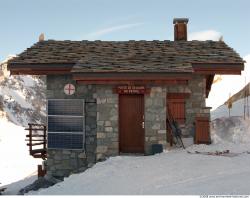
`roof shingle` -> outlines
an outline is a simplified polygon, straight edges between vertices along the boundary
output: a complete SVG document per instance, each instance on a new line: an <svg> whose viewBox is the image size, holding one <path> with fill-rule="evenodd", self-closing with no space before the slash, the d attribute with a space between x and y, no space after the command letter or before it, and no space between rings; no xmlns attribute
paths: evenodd
<svg viewBox="0 0 250 198"><path fill-rule="evenodd" d="M49 40L36 43L30 48L26 50L17 57L9 61L9 64L13 65L18 64L43 64L62 63L66 64L70 63L74 64L71 72L192 72L192 63L244 63L243 59L231 48L227 46L224 42L218 41L59 41Z"/></svg>

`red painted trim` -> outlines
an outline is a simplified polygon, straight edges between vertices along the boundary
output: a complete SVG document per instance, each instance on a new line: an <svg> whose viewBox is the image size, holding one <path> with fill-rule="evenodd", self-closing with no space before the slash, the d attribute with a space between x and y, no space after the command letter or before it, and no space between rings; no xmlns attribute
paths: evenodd
<svg viewBox="0 0 250 198"><path fill-rule="evenodd" d="M241 74L241 71L244 70L244 63L192 63L193 68L195 73L204 74L233 74L238 75L236 74Z"/></svg>
<svg viewBox="0 0 250 198"><path fill-rule="evenodd" d="M167 93L167 99L184 99L189 98L191 94L189 93Z"/></svg>
<svg viewBox="0 0 250 198"><path fill-rule="evenodd" d="M76 80L80 81L85 80L97 80L95 81L102 80L108 81L121 80L157 80L166 81L185 80L190 80L191 78L191 76L167 76L149 75L137 76L133 76L133 74L126 76L121 75L117 73L117 77L114 73L114 76L79 76L73 75L73 79Z"/></svg>
<svg viewBox="0 0 250 198"><path fill-rule="evenodd" d="M117 85L152 85L172 85L176 84L187 85L188 83L188 81L186 80L164 80L166 81L160 80L126 80L128 81L122 80L77 80L77 83L80 84L94 84L101 85L99 84Z"/></svg>
<svg viewBox="0 0 250 198"><path fill-rule="evenodd" d="M198 74L222 74L235 75L239 75L241 74L241 70L239 70L233 69L235 70L230 69L226 70L227 69L211 69L199 68L199 69L197 68L193 70L195 71L194 72Z"/></svg>
<svg viewBox="0 0 250 198"><path fill-rule="evenodd" d="M40 70L38 69L34 70L29 69L25 70L10 70L10 74L13 75L42 75L57 74L70 74L70 70L68 69L62 69L52 70L54 69L48 70Z"/></svg>

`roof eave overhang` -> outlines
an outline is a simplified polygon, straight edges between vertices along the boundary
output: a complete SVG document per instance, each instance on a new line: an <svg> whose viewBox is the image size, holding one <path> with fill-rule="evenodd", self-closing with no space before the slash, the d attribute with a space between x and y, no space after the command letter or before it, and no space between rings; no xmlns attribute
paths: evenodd
<svg viewBox="0 0 250 198"><path fill-rule="evenodd" d="M60 74L72 74L72 69L75 64L76 63L46 63L34 64L26 63L28 64L13 63L9 63L8 65L8 69L12 75L37 75ZM194 63L192 64L194 72L194 73L201 74L209 75L210 74L214 75L215 74L235 75L239 75L242 73L240 72L244 70L244 64L243 62L241 63ZM187 74L192 73L190 72L160 72L136 72L133 74L133 72L112 72L118 75L121 73L123 74L128 73L131 75L135 75L135 73L143 73L143 75L146 73L152 74L158 76L158 75L167 73L171 75L171 73L177 74L181 73L186 75ZM107 74L107 73L111 74L113 73L109 71L104 71L106 72L91 72L73 73L76 79L77 78L84 75L85 77L85 74L91 75L89 74L93 73L98 75L98 73Z"/></svg>
<svg viewBox="0 0 250 198"><path fill-rule="evenodd" d="M239 75L242 73L240 72L244 70L244 64L243 62L241 63L193 63L192 65L195 73L209 75L209 74L213 75L217 74L226 75Z"/></svg>
<svg viewBox="0 0 250 198"><path fill-rule="evenodd" d="M117 84L169 84L188 84L188 81L192 78L191 73L171 73L149 72L124 72L120 73L114 72L105 73L101 72L99 72L94 73L74 73L73 75L73 79L77 81L77 83L82 84L110 84L108 85Z"/></svg>
<svg viewBox="0 0 250 198"><path fill-rule="evenodd" d="M206 97L207 99L211 90L212 85L214 80L214 76L216 75L213 74L211 75L206 75Z"/></svg>
<svg viewBox="0 0 250 198"><path fill-rule="evenodd" d="M58 74L70 74L71 72L72 66L73 68L74 63L46 63L34 64L28 63L24 64L16 63L8 63L7 68L10 72L11 75L39 75Z"/></svg>

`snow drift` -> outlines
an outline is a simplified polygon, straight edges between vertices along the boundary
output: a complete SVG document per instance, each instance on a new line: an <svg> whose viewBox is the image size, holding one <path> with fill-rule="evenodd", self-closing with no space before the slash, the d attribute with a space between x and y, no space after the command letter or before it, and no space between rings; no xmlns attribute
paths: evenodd
<svg viewBox="0 0 250 198"><path fill-rule="evenodd" d="M250 151L250 120L244 120L240 117L231 117L229 118L221 118L217 119L212 122L212 139L213 143L210 145L192 145L186 149L192 153L196 151L205 152L209 152L229 150L232 153L238 154L233 157L216 156L197 154L189 154L184 150L170 150L163 153L152 156L122 156L112 157L103 162L99 162L91 168L80 174L73 174L64 181L46 189L27 193L33 195L129 195L134 194L138 195L143 194L193 195L210 194L249 194L250 190L248 185L250 176L250 155L245 151Z"/></svg>
<svg viewBox="0 0 250 198"><path fill-rule="evenodd" d="M123 156L111 157L106 161L98 163L93 167L80 174L75 174L65 179L65 181L57 184L49 188L31 192L28 194L35 195L132 195L142 195L155 194L176 195L225 194L250 194L249 186L245 184L249 183L250 171L249 165L250 161L249 154L243 154L234 158L224 157L187 154L185 150L177 150L152 156L143 156L139 157L127 156Z"/></svg>
<svg viewBox="0 0 250 198"><path fill-rule="evenodd" d="M248 186L250 175L250 155L245 151L250 151L249 137L250 121L244 120L240 117L233 117L229 118L223 118L217 119L212 122L212 136L213 144L209 145L194 145L187 148L190 152L198 151L205 152L230 150L230 152L240 154L235 157L212 156L197 154L188 154L186 150L178 149L170 150L163 153L152 156L122 156L112 157L105 161L97 163L91 168L82 173L72 175L61 182L49 188L29 192L28 195L102 195L161 194L176 195L225 194L250 194L249 186ZM16 184L8 185L6 193L12 194L16 192L17 184L27 184L35 178L29 178ZM16 190L11 192L12 188Z"/></svg>
<svg viewBox="0 0 250 198"><path fill-rule="evenodd" d="M26 146L25 137L26 133L24 130L24 128L11 123L5 119L0 119L0 154L1 158L0 169L0 181L1 185L5 185L22 179L33 173L37 171L37 165L42 161L39 159L35 159L29 155L28 147Z"/></svg>
<svg viewBox="0 0 250 198"><path fill-rule="evenodd" d="M241 117L237 116L232 116L234 117L227 117L229 118L224 117L215 119L211 124L211 136L213 143L223 143L225 142L239 144L245 144L250 143L250 120L249 118L245 120Z"/></svg>

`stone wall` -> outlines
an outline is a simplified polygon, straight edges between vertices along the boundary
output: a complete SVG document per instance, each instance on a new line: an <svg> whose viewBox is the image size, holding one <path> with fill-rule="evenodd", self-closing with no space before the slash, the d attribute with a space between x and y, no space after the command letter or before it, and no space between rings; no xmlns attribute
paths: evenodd
<svg viewBox="0 0 250 198"><path fill-rule="evenodd" d="M101 86L101 85L96 87L96 96L95 96L97 100L97 147L96 151L97 155L97 160L102 160L110 156L114 156L119 154L118 125L118 94L114 94L113 91L113 87L111 86Z"/></svg>
<svg viewBox="0 0 250 198"><path fill-rule="evenodd" d="M186 120L185 125L181 125L183 136L189 137L192 132L193 128L193 123L195 120L195 116L200 113L203 113L203 111L208 111L204 109L205 107L206 91L205 93L206 83L204 76L200 75L193 75L191 80L189 81L188 85L180 85L168 86L167 88L167 92L172 93L189 93L190 97L185 100L185 114Z"/></svg>
<svg viewBox="0 0 250 198"><path fill-rule="evenodd" d="M119 95L113 92L113 86L105 85L99 85L95 86L91 85L77 85L70 75L65 75L59 76L49 75L47 78L47 99L85 99L85 122L86 140L85 149L81 151L71 150L61 150L49 149L48 152L47 168L48 174L59 177L69 175L70 173L82 171L97 161L103 160L110 156L115 156L119 154L119 138L118 101ZM184 136L190 136L195 116L200 113L207 113L208 109L204 109L205 105L205 89L206 83L204 77L198 75L194 75L188 85L155 86L151 87L151 93L145 96L145 154L151 154L151 144L161 144L165 147L167 143L166 128L166 113L167 93L190 93L190 97L186 99L186 123L180 127L182 127ZM76 92L74 95L70 96L65 95L63 89L65 84L70 83L76 85Z"/></svg>
<svg viewBox="0 0 250 198"><path fill-rule="evenodd" d="M91 85L79 85L72 79L71 75L47 75L47 99L84 99L85 101L85 150L72 150L52 149L48 149L47 170L47 174L56 177L60 177L67 176L72 173L84 171L88 167L92 166L96 161L96 120L97 114L96 103L96 99L94 98L96 90L96 87ZM76 93L70 96L64 94L64 87L66 83L71 83L75 85L76 89Z"/></svg>
<svg viewBox="0 0 250 198"><path fill-rule="evenodd" d="M194 75L192 79L189 84L189 87L191 91L190 97L186 100L186 135L189 135L193 132L191 132L193 129L193 123L197 114L203 113L204 109L206 105L205 101L206 99L206 82L205 78L199 75Z"/></svg>
<svg viewBox="0 0 250 198"><path fill-rule="evenodd" d="M190 93L190 97L186 99L185 107L186 119L185 124L181 126L184 136L189 137L193 128L193 122L195 121L195 117L198 113L202 113L208 109L204 110L205 104L205 89L206 83L204 77L199 75L196 75L190 80L188 85L176 85L157 87L155 86L151 87L151 91L149 95L145 94L145 154L151 154L151 144L161 144L165 147L167 145L166 124L166 105L167 93ZM118 94L113 93L113 86L106 86L97 86L95 98L97 99L97 160L101 160L107 157L117 155L119 154L119 138L118 140L119 133L118 128L119 124L118 117Z"/></svg>
<svg viewBox="0 0 250 198"><path fill-rule="evenodd" d="M145 153L147 154L151 154L151 145L154 144L162 144L165 148L166 144L166 88L164 87L152 87L149 95L145 95Z"/></svg>
<svg viewBox="0 0 250 198"><path fill-rule="evenodd" d="M101 160L105 158L110 156L114 156L119 154L119 138L118 140L119 133L118 128L119 124L118 117L118 94L113 93L113 87L103 86L96 86L97 112L97 160ZM161 144L166 145L166 122L165 124L166 116L166 89L159 87L152 87L150 95L145 95L145 154L151 154L151 145L157 143Z"/></svg>

